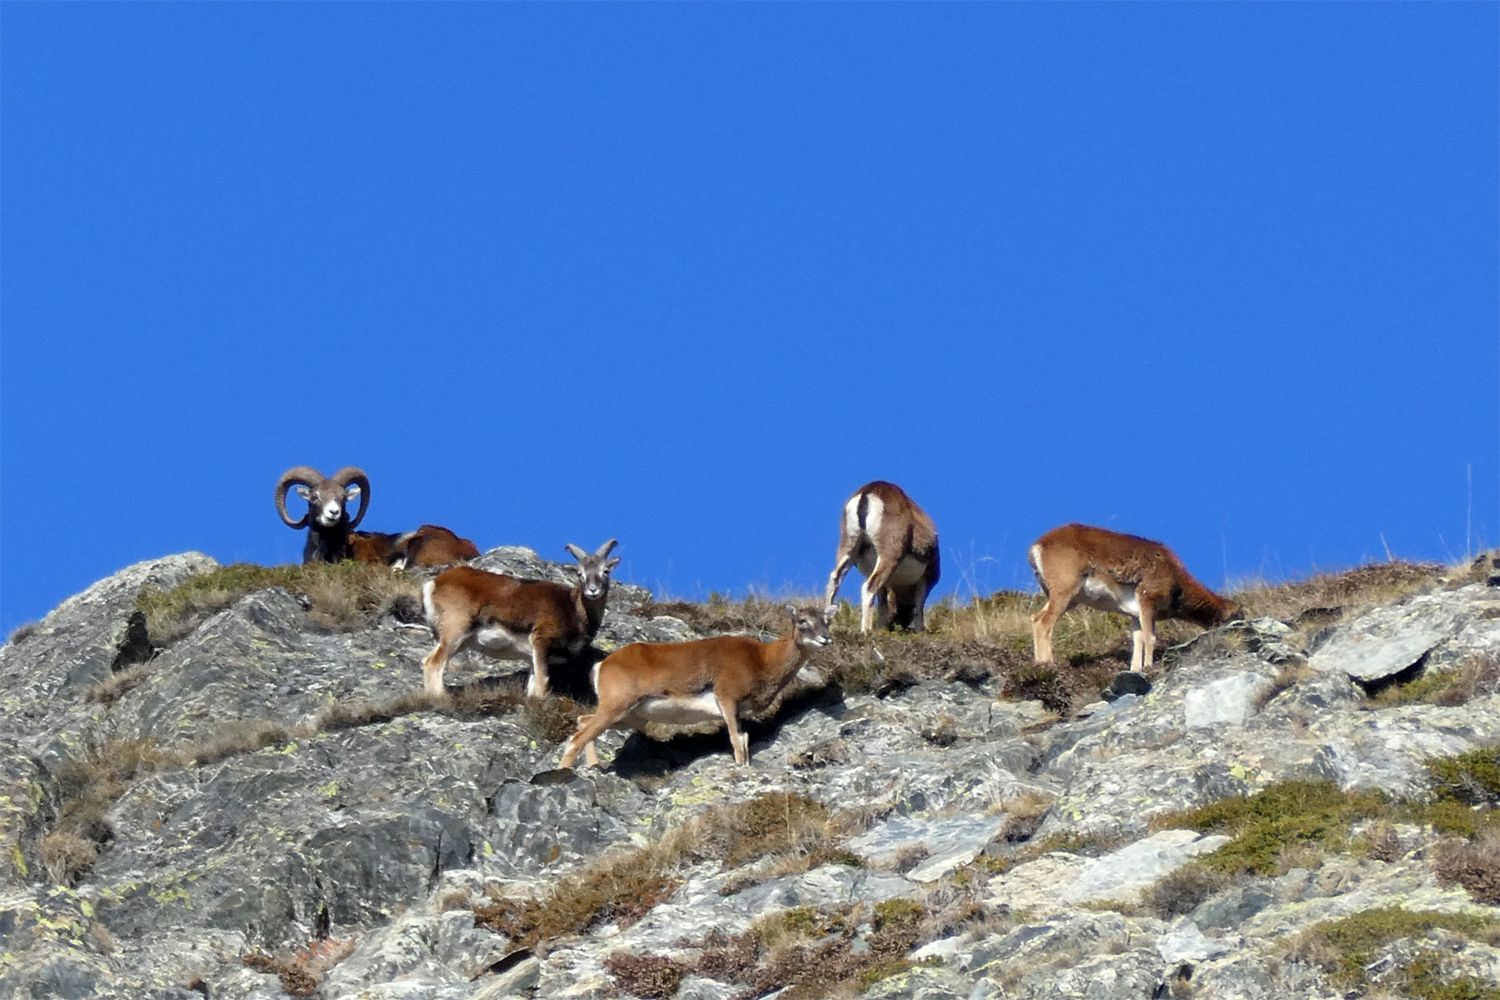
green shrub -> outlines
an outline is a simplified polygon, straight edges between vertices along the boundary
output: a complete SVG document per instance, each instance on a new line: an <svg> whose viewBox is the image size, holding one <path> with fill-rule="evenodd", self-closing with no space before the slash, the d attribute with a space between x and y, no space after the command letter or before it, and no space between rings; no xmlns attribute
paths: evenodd
<svg viewBox="0 0 1500 1000"><path fill-rule="evenodd" d="M1279 874L1283 852L1303 844L1337 850L1346 846L1350 824L1359 820L1383 817L1393 810L1383 795L1377 792L1343 792L1329 781L1290 781L1269 787L1253 796L1229 798L1188 812L1158 818L1153 825L1159 828L1184 826L1206 832L1223 832L1235 839L1202 859L1202 864L1228 875L1246 872L1262 875Z"/></svg>
<svg viewBox="0 0 1500 1000"><path fill-rule="evenodd" d="M1436 782L1438 797L1471 804L1500 803L1500 745L1477 748L1455 756L1428 759L1426 765Z"/></svg>
<svg viewBox="0 0 1500 1000"><path fill-rule="evenodd" d="M1479 915L1410 911L1395 906L1365 911L1338 920L1317 924L1300 934L1290 948L1294 955L1323 967L1338 985L1362 989L1370 985L1364 969L1380 958L1388 944L1401 939L1422 939L1438 928L1493 945L1500 937L1500 919ZM1406 992L1414 1000L1500 1000L1500 992L1491 984L1479 984L1467 979L1445 980L1440 974L1430 952L1425 952L1402 969Z"/></svg>

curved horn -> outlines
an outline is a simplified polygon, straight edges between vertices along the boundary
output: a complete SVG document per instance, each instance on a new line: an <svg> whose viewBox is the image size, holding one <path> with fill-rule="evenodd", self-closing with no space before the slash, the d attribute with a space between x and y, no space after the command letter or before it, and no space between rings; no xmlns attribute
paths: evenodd
<svg viewBox="0 0 1500 1000"><path fill-rule="evenodd" d="M311 516L311 510L298 521L292 521L285 504L287 490L293 485L303 485L313 490L325 479L318 470L305 466L297 466L288 470L280 477L275 490L275 502L280 517L290 528L299 529L306 526Z"/></svg>
<svg viewBox="0 0 1500 1000"><path fill-rule="evenodd" d="M602 558L608 555L613 548L618 544L617 539L611 539L600 547L600 549L595 553L596 557Z"/></svg>
<svg viewBox="0 0 1500 1000"><path fill-rule="evenodd" d="M575 544L569 542L565 547L568 552L581 562L587 555L585 551Z"/></svg>
<svg viewBox="0 0 1500 1000"><path fill-rule="evenodd" d="M358 514L350 520L350 529L357 527L369 508L371 495L370 482L363 470L357 467L345 467L337 472L332 478L335 483L347 490L350 486L358 485L360 489L360 506Z"/></svg>

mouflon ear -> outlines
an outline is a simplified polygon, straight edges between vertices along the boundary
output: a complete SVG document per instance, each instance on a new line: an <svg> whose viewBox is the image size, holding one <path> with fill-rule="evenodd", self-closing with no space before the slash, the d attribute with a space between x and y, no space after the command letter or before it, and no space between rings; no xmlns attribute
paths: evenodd
<svg viewBox="0 0 1500 1000"><path fill-rule="evenodd" d="M823 611L823 619L825 623L831 623L835 616L837 611L837 607L831 604Z"/></svg>

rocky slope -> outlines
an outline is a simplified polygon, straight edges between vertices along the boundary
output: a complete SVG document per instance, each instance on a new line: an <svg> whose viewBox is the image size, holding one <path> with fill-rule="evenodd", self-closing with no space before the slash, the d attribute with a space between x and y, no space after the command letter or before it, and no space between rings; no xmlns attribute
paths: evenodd
<svg viewBox="0 0 1500 1000"><path fill-rule="evenodd" d="M132 566L71 599L0 652L0 997L449 998L679 996L1053 997L1306 997L1413 992L1428 979L1490 997L1500 981L1496 901L1442 868L1454 831L1421 811L1369 807L1339 831L1290 836L1270 862L1208 866L1241 831L1162 817L1283 787L1385 793L1367 801L1431 803L1436 784L1429 762L1500 743L1500 698L1490 673L1454 704L1370 698L1370 690L1494 662L1500 651L1500 592L1483 581L1439 583L1364 614L1234 623L1170 651L1155 682L1063 720L1037 702L1001 699L1003 678L890 684L882 694L841 692L812 665L799 692L753 732L751 767L735 768L723 734L601 740L606 770L553 771L566 718L516 704L508 665L459 658L449 684L494 697L436 705L414 698L429 635L388 613L347 631L317 624L302 597L279 587L248 592L154 655L131 616L142 588L167 589L216 565L191 553ZM1397 907L1432 925L1381 938L1353 972L1307 946L1307 929ZM599 645L693 637L685 621L632 614L650 595L616 584ZM537 578L567 579L567 570L522 549L491 551L480 564ZM542 910L559 919L583 889L617 893L560 930L537 930ZM1486 817L1483 787L1461 809ZM754 821L772 830L757 849ZM649 869L636 886L619 873Z"/></svg>

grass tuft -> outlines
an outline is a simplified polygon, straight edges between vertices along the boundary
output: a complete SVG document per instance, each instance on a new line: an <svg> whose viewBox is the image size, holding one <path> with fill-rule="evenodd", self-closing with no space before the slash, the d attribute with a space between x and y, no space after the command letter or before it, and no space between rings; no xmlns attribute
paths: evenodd
<svg viewBox="0 0 1500 1000"><path fill-rule="evenodd" d="M1160 919L1168 920L1189 914L1204 902L1230 885L1233 879L1221 871L1199 862L1189 863L1164 876L1143 893L1142 903Z"/></svg>
<svg viewBox="0 0 1500 1000"><path fill-rule="evenodd" d="M675 996L687 966L668 957L624 952L615 952L605 958L603 964L612 977L616 994L621 992L648 1000L662 1000Z"/></svg>
<svg viewBox="0 0 1500 1000"><path fill-rule="evenodd" d="M1426 766L1437 783L1438 797L1472 805L1494 804L1500 801L1500 744L1492 746L1480 747L1459 755L1428 759Z"/></svg>
<svg viewBox="0 0 1500 1000"><path fill-rule="evenodd" d="M742 1000L781 990L779 1000L814 1000L859 994L880 980L910 969L914 964L905 957L923 937L923 932L951 924L973 925L974 912L935 921L914 900L889 900L872 908L857 904L828 911L797 907L762 917L743 934L727 937L716 932L696 944L702 950L694 961L659 960L672 963L679 975L690 973L743 985Z"/></svg>
<svg viewBox="0 0 1500 1000"><path fill-rule="evenodd" d="M1378 705L1429 704L1452 706L1463 704L1478 696L1493 693L1500 689L1500 659L1490 655L1480 655L1469 658L1449 671L1425 671L1415 679L1404 684L1393 684L1380 691L1372 700Z"/></svg>
<svg viewBox="0 0 1500 1000"><path fill-rule="evenodd" d="M1319 611L1337 613L1318 617L1336 618L1384 604L1438 583L1447 570L1440 565L1393 560L1336 572L1317 575L1304 580L1277 584L1260 582L1242 583L1234 589L1232 596L1242 606L1249 617L1270 617L1288 621Z"/></svg>
<svg viewBox="0 0 1500 1000"><path fill-rule="evenodd" d="M259 952L252 952L241 956L243 964L260 972L277 975L280 980L283 992L293 996L304 997L313 995L329 969L351 954L354 949L353 939L342 940L326 938L317 940L304 949L272 957Z"/></svg>
<svg viewBox="0 0 1500 1000"><path fill-rule="evenodd" d="M1340 850L1348 844L1350 824L1365 819L1384 818L1392 809L1386 798L1378 792L1342 792L1330 781L1288 781L1268 788L1252 796L1229 798L1194 810L1156 817L1151 824L1156 829L1179 827L1230 834L1234 840L1202 858L1200 863L1227 876L1248 873L1260 875L1280 874L1292 867L1307 867L1315 862L1321 849Z"/></svg>
<svg viewBox="0 0 1500 1000"><path fill-rule="evenodd" d="M577 873L559 881L544 898L517 899L492 888L487 891L487 900L473 907L476 921L508 937L523 948L610 921L623 926L633 923L671 895L680 883L679 868L692 861L716 860L732 868L769 855L809 858L828 851L849 832L846 821L812 799L780 791L737 804L712 808L645 847L610 852Z"/></svg>
<svg viewBox="0 0 1500 1000"><path fill-rule="evenodd" d="M12 630L7 639L7 643L13 646L19 645L40 631L41 621L31 621L18 626Z"/></svg>
<svg viewBox="0 0 1500 1000"><path fill-rule="evenodd" d="M1365 970L1376 961L1391 943L1403 939L1423 940L1437 931L1447 931L1467 939L1493 945L1500 942L1500 919L1479 915L1409 911L1395 906L1365 911L1334 921L1317 924L1297 936L1288 948L1289 956L1324 968L1336 984L1362 991L1372 985ZM1424 952L1402 969L1402 995L1418 1000L1500 1000L1500 989L1462 977L1454 980L1443 977L1430 952Z"/></svg>
<svg viewBox="0 0 1500 1000"><path fill-rule="evenodd" d="M278 586L307 596L311 604L310 617L324 627L347 631L365 627L399 600L416 598L421 588L418 580L390 567L347 561L335 564L283 565L270 567L238 562L192 578L167 591L149 587L138 595L135 608L146 616L147 629L153 643L163 647L189 634L203 619L229 606L248 593Z"/></svg>
<svg viewBox="0 0 1500 1000"><path fill-rule="evenodd" d="M1436 851L1433 867L1440 885L1461 885L1474 901L1493 906L1500 906L1500 838L1491 837L1477 844L1448 844Z"/></svg>

